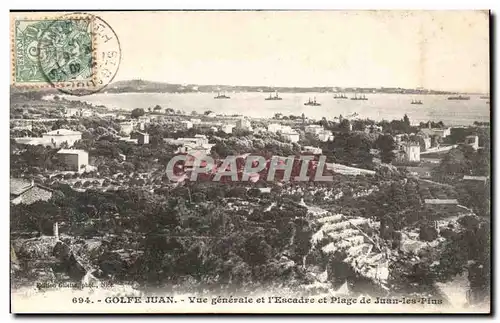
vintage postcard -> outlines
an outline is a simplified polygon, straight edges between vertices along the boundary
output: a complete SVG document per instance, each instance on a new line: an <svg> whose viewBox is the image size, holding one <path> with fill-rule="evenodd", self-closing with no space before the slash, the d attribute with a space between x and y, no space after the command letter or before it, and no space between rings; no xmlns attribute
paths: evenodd
<svg viewBox="0 0 500 323"><path fill-rule="evenodd" d="M392 313L490 313L491 274L490 121L490 13L486 11L309 11L168 11L10 12L10 256L11 312L16 313Z"/></svg>

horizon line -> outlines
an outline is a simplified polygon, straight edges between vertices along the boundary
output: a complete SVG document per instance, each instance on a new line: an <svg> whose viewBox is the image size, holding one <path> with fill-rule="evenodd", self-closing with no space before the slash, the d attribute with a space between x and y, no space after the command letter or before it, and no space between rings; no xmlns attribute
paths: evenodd
<svg viewBox="0 0 500 323"><path fill-rule="evenodd" d="M238 87L254 87L277 88L301 88L305 89L314 88L330 88L332 89L337 88L344 89L348 88L353 89L392 89L415 90L425 91L446 92L452 93L473 94L490 94L490 91L474 90L454 90L436 89L421 87L411 87L389 86L343 86L321 85L304 86L300 85L295 86L269 85L253 85L213 83L212 84L192 83L173 82L165 81L160 81L148 79L136 78L132 78L128 79L123 79L114 81L110 83L107 87L114 84L119 82L142 81L146 82L167 84L171 85L190 86L215 86Z"/></svg>

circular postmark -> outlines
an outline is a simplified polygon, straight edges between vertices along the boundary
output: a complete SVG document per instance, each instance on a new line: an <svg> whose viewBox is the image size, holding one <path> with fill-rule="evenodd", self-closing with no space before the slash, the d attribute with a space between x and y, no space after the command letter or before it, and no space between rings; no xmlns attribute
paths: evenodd
<svg viewBox="0 0 500 323"><path fill-rule="evenodd" d="M86 13L71 13L57 18L50 23L42 33L38 42L39 66L47 81L54 87L67 94L76 95L88 95L103 90L114 78L119 68L121 57L121 50L119 40L113 29L100 17Z"/></svg>

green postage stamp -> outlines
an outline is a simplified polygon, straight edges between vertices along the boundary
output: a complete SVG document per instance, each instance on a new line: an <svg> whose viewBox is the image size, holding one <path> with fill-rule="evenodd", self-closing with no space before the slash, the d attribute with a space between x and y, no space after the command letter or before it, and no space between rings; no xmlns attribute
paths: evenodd
<svg viewBox="0 0 500 323"><path fill-rule="evenodd" d="M85 83L93 80L95 72L94 54L95 46L92 30L93 19L88 16L74 16L63 16L56 19L25 19L15 19L13 31L12 66L13 85L18 86L53 87L66 87L73 83Z"/></svg>

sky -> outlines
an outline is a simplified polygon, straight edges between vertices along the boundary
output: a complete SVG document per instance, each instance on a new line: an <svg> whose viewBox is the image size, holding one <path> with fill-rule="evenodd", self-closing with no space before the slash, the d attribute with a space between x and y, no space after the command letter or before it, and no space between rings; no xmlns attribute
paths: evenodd
<svg viewBox="0 0 500 323"><path fill-rule="evenodd" d="M113 28L121 44L122 60L115 80L139 79L175 83L278 86L387 87L422 88L453 91L489 92L489 18L487 12L473 11L231 11L222 12L209 11L176 12L94 12Z"/></svg>

